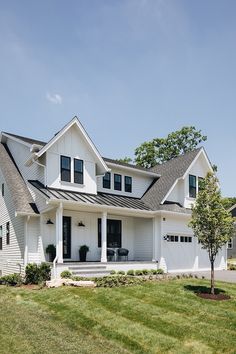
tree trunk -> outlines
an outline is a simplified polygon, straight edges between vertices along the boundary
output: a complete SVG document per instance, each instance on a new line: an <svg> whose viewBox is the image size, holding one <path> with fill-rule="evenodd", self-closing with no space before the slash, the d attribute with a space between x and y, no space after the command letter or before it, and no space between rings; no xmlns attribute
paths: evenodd
<svg viewBox="0 0 236 354"><path fill-rule="evenodd" d="M213 294L215 294L215 290L214 277L214 262L215 261L211 260L211 294L215 295Z"/></svg>

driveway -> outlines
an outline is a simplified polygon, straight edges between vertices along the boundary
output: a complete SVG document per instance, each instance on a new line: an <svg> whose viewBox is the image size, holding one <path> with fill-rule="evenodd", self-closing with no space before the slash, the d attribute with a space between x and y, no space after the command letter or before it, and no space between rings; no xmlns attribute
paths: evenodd
<svg viewBox="0 0 236 354"><path fill-rule="evenodd" d="M215 280L218 281L222 281L232 283L236 283L236 271L222 270L216 270L215 273ZM200 279L203 275L206 279L210 279L210 271L200 271L198 272L193 272L190 274L197 275ZM180 274L184 274L182 273L177 273ZM172 272L171 274L173 274Z"/></svg>

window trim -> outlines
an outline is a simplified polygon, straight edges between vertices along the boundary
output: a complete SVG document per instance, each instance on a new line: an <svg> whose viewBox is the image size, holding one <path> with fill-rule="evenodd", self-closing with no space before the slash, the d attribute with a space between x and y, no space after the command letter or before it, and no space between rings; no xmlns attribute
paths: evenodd
<svg viewBox="0 0 236 354"><path fill-rule="evenodd" d="M125 188L125 192L130 193L132 193L132 177L130 176L125 176L124 179ZM127 183L127 179L131 180L130 181L130 183ZM129 189L126 187L129 187L130 185L130 190L126 190Z"/></svg>
<svg viewBox="0 0 236 354"><path fill-rule="evenodd" d="M103 188L106 189L111 189L111 172L106 172L104 176L103 177ZM106 186L105 187L104 182L108 182L108 186ZM107 176L109 176L109 179L104 178Z"/></svg>
<svg viewBox="0 0 236 354"><path fill-rule="evenodd" d="M2 197L6 196L5 195L5 186L3 182L1 188Z"/></svg>
<svg viewBox="0 0 236 354"><path fill-rule="evenodd" d="M71 157L65 156L66 155L61 155L60 158L60 178L61 182L69 182L70 184L71 180ZM68 169L62 167L62 162L63 158L69 159L69 164L70 168ZM63 171L67 171L68 172L69 170L69 180L62 179L62 173Z"/></svg>
<svg viewBox="0 0 236 354"><path fill-rule="evenodd" d="M191 198L195 199L197 195L197 177L198 176L189 174L189 198ZM193 176L195 180L195 187L190 185L190 181ZM193 188L195 191L194 195L191 194L190 196L190 188Z"/></svg>
<svg viewBox="0 0 236 354"><path fill-rule="evenodd" d="M84 183L84 161L81 159L74 158L73 163L74 161L74 183L77 184L83 185ZM82 172L80 171L76 171L75 168L75 162L78 161L82 163ZM81 177L82 175L82 182L76 182L75 179L75 175L76 173L80 175Z"/></svg>
<svg viewBox="0 0 236 354"><path fill-rule="evenodd" d="M120 174L114 173L114 190L118 191L122 191L122 175ZM116 176L119 176L120 178L120 183L115 181ZM116 188L116 183L119 183L120 184L120 188Z"/></svg>
<svg viewBox="0 0 236 354"><path fill-rule="evenodd" d="M4 226L0 225L0 251L3 250L3 227Z"/></svg>

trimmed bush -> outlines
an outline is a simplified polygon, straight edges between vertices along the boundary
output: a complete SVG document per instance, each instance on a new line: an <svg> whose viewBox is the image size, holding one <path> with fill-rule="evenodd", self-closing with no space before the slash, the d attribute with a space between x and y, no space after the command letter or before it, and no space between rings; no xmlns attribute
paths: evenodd
<svg viewBox="0 0 236 354"><path fill-rule="evenodd" d="M38 266L39 268L39 282L44 282L50 280L51 276L51 268L49 264L45 262L42 262L44 263L40 263L42 264Z"/></svg>
<svg viewBox="0 0 236 354"><path fill-rule="evenodd" d="M135 275L135 271L133 270L128 270L127 273L128 276L134 276Z"/></svg>
<svg viewBox="0 0 236 354"><path fill-rule="evenodd" d="M72 276L72 273L68 270L63 270L65 271L61 272L60 277L63 278L69 278L69 280Z"/></svg>
<svg viewBox="0 0 236 354"><path fill-rule="evenodd" d="M136 270L135 273L135 275L139 276L143 275L143 271L141 270Z"/></svg>
<svg viewBox="0 0 236 354"><path fill-rule="evenodd" d="M115 275L116 273L116 271L115 270L111 270L110 273L111 275Z"/></svg>
<svg viewBox="0 0 236 354"><path fill-rule="evenodd" d="M145 269L142 270L144 276L145 275L146 275L150 274L149 270Z"/></svg>
<svg viewBox="0 0 236 354"><path fill-rule="evenodd" d="M20 274L14 273L15 274L5 275L7 276L2 276L0 279L0 284L10 286L20 286L23 282L22 278Z"/></svg>
<svg viewBox="0 0 236 354"><path fill-rule="evenodd" d="M228 267L229 270L236 270L236 265L234 264L229 264Z"/></svg>
<svg viewBox="0 0 236 354"><path fill-rule="evenodd" d="M121 270L116 273L120 275L125 275L126 274L125 271L124 271Z"/></svg>
<svg viewBox="0 0 236 354"><path fill-rule="evenodd" d="M28 284L39 284L40 282L44 282L48 280L50 280L51 272L51 268L49 264L45 262L38 265L36 263L32 263L27 265L25 271L25 283Z"/></svg>
<svg viewBox="0 0 236 354"><path fill-rule="evenodd" d="M162 269L157 269L157 274L164 274L164 270Z"/></svg>
<svg viewBox="0 0 236 354"><path fill-rule="evenodd" d="M111 277L113 276L109 276L105 277L97 278L95 280L97 288L98 287L110 287L108 288L124 286L137 285L141 284L146 281L144 278L138 278L126 276L119 276Z"/></svg>

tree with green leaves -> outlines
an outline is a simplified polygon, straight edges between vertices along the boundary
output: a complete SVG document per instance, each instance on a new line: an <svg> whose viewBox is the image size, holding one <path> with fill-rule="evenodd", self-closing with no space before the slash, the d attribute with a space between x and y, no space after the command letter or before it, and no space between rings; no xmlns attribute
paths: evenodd
<svg viewBox="0 0 236 354"><path fill-rule="evenodd" d="M201 184L199 192L197 196L196 201L192 208L192 217L189 226L193 229L194 233L202 247L204 249L208 252L211 268L211 294L215 294L214 275L214 262L219 251L229 240L233 235L234 230L233 223L233 219L228 211L224 208L224 204L219 187L217 178L213 173L209 172L206 177L200 182Z"/></svg>
<svg viewBox="0 0 236 354"><path fill-rule="evenodd" d="M126 157L122 158L116 160L119 162L123 162L128 164L132 163L132 159L129 157Z"/></svg>
<svg viewBox="0 0 236 354"><path fill-rule="evenodd" d="M161 164L187 152L192 151L202 142L207 140L206 136L202 135L201 130L197 130L194 126L184 126L183 128L177 131L171 133L165 138L156 138L151 141L145 142L135 149L135 163L140 166L148 168L155 166L157 164Z"/></svg>

